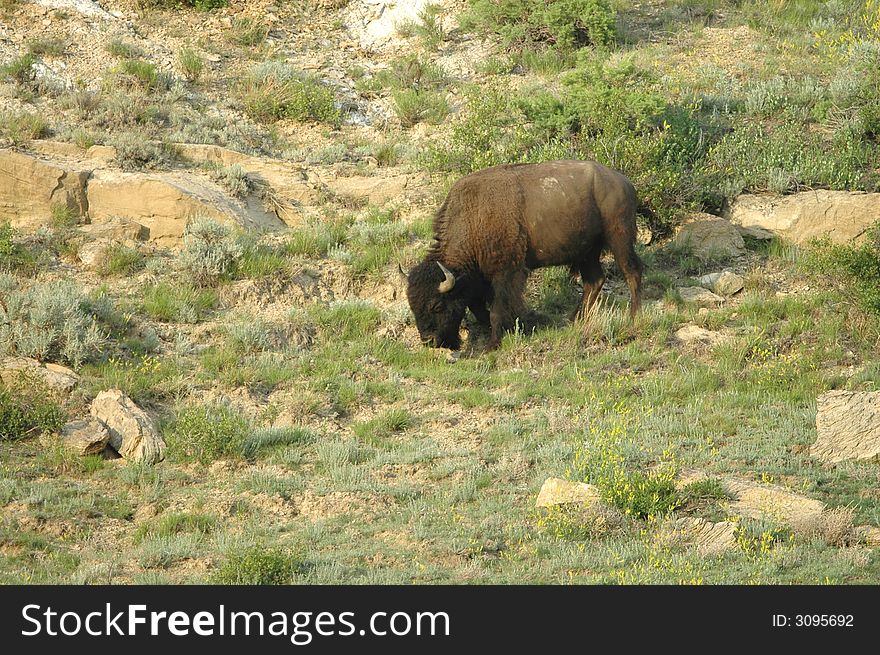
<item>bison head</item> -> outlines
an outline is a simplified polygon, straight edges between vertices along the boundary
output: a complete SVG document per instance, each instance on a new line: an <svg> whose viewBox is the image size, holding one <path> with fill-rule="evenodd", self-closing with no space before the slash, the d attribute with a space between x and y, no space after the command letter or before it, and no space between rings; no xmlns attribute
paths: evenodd
<svg viewBox="0 0 880 655"><path fill-rule="evenodd" d="M436 260L426 260L414 267L408 275L407 297L423 344L457 350L461 345L459 330L467 308L467 301L457 284L454 274Z"/></svg>

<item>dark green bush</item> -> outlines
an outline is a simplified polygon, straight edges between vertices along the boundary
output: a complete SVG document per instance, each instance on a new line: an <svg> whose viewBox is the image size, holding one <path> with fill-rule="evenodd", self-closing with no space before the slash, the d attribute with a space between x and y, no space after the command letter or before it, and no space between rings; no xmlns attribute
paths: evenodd
<svg viewBox="0 0 880 655"><path fill-rule="evenodd" d="M814 242L813 247L806 259L807 267L824 275L829 275L838 280L845 293L850 296L866 311L880 316L880 222L868 232L868 237L863 243L856 245L833 244L827 239Z"/></svg>
<svg viewBox="0 0 880 655"><path fill-rule="evenodd" d="M63 410L49 395L45 390L35 383L24 380L11 387L0 382L0 441L10 441L23 439L37 434L58 432L64 423L65 417Z"/></svg>
<svg viewBox="0 0 880 655"><path fill-rule="evenodd" d="M505 45L523 48L543 43L547 43L570 48L588 45L607 46L614 40L616 14L608 0L557 0L553 3L542 0L471 0L471 7L460 19L462 28L469 31L480 31L498 34Z"/></svg>
<svg viewBox="0 0 880 655"><path fill-rule="evenodd" d="M253 546L230 554L213 575L213 581L219 584L252 585L279 585L291 583L304 569L304 564L300 555L287 549Z"/></svg>

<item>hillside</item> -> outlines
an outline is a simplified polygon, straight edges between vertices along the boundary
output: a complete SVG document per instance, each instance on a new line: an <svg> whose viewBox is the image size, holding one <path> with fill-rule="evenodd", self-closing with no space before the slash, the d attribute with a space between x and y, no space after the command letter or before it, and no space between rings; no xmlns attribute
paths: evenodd
<svg viewBox="0 0 880 655"><path fill-rule="evenodd" d="M821 2L534 0L313 0L309 2L213 0L0 0L0 581L7 583L876 583L880 577L880 436L876 408L880 371L880 4L875 0ZM638 252L644 263L643 310L630 322L626 284L610 255L600 307L584 322L568 321L582 290L563 268L533 271L526 294L530 310L497 351L483 352L488 336L468 314L461 352L422 347L398 268L410 269L429 248L433 214L456 179L488 165L591 158L626 173L640 196Z"/></svg>

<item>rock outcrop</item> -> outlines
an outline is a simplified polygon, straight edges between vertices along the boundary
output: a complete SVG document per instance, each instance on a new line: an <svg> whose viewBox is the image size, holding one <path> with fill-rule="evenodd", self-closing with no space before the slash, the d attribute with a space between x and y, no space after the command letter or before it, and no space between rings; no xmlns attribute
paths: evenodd
<svg viewBox="0 0 880 655"><path fill-rule="evenodd" d="M738 196L725 214L731 222L747 230L768 231L800 245L804 245L814 238L827 237L837 244L853 242L863 238L868 228L880 220L880 193L817 190L784 196L765 194L746 194Z"/></svg>

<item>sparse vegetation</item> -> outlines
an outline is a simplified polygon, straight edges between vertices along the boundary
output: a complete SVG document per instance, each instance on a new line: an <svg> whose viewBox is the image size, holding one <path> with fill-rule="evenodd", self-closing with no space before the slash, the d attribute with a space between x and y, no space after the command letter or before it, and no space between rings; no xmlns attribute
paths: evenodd
<svg viewBox="0 0 880 655"><path fill-rule="evenodd" d="M871 391L880 383L880 243L874 231L854 243L801 245L747 237L743 255L718 257L666 238L692 209L718 214L740 192L879 189L880 26L877 0L772 2L704 0L633 3L598 0L470 0L465 15L448 15L462 3L437 3L370 50L346 12L331 14L347 2L275 3L264 17L240 5L208 17L224 0L132 0L139 12L125 32L98 31L82 44L51 9L52 24L39 33L17 18L34 13L0 0L16 35L0 62L0 138L10 158L103 159L73 169L171 170L162 177L214 179L232 208L272 211L289 226L266 234L180 213L169 217L104 217L97 201L83 216L66 177L49 204L35 203L24 216L0 206L0 354L70 365L81 378L71 393L0 384L0 583L519 584L877 584L878 559L860 526L878 525L877 464L858 460L827 467L813 455L817 396L828 390ZM464 321L465 348L457 354L420 346L397 267L411 268L431 245L433 213L457 177L488 166L561 158L594 159L623 171L634 181L640 201L644 309L630 321L622 275L609 257L601 300L586 322L569 322L583 291L565 268L535 270L525 290L529 309L495 352L481 352L489 334L469 312ZM166 461L154 466L77 456L57 433L65 421L86 416L90 399L110 387L120 389L156 418L168 446ZM800 520L742 515L731 480L775 485L826 504L826 511ZM745 289L705 309L684 301L678 289L725 267L744 277ZM534 508L538 491L549 476L595 486L601 502ZM706 552L687 527L712 523L734 539L723 553ZM131 242L130 220L150 230L150 243ZM189 225L182 240L163 230L175 220ZM707 331L698 341L681 336L681 327ZM103 250L93 267L85 249Z"/></svg>

